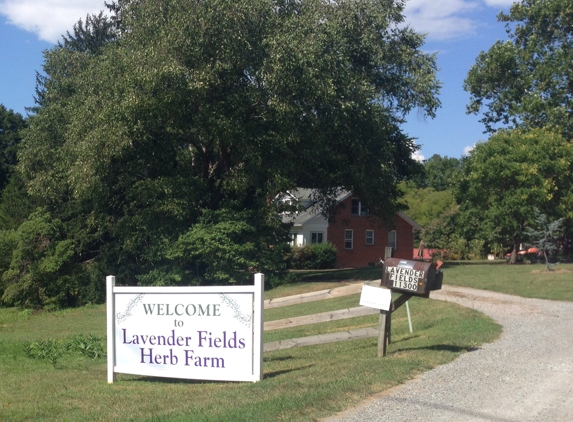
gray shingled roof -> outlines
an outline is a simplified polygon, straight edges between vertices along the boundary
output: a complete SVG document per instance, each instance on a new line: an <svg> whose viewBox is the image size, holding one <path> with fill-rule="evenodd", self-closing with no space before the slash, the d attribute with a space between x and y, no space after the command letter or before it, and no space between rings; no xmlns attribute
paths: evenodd
<svg viewBox="0 0 573 422"><path fill-rule="evenodd" d="M304 211L295 215L283 215L282 219L284 223L294 223L294 226L300 226L321 215L320 211L316 209L313 204ZM298 189L295 191L289 192L290 195L300 201L308 200L312 198L313 189ZM422 230L422 227L404 213L400 211L398 215L411 225L415 230ZM337 202L342 202L353 193L350 191L342 191L336 198Z"/></svg>

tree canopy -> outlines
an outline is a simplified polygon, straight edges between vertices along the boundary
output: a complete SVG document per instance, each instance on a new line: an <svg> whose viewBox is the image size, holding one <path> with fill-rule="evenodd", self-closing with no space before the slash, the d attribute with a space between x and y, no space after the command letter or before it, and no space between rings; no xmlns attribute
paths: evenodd
<svg viewBox="0 0 573 422"><path fill-rule="evenodd" d="M423 37L403 25L402 1L355 0L343 1L145 0L112 3L113 18L89 19L46 55L39 104L21 143L19 170L30 193L44 204L33 220L59 228L41 236L54 235L53 247L62 244L62 274L54 270L58 280L81 266L87 286L104 273L115 273L127 283L172 284L242 282L255 270L274 272L281 267L289 228L280 221L281 204L273 199L281 192L299 187L317 188L317 198L327 213L339 189L352 190L368 203L372 213L385 217L400 209L398 182L409 178L416 167L411 157L417 146L398 128L407 113L415 107L431 117L439 105L435 58L421 51ZM4 289L14 298L26 269L19 269L4 280ZM77 281L68 288L79 291Z"/></svg>
<svg viewBox="0 0 573 422"><path fill-rule="evenodd" d="M17 147L21 138L21 131L26 127L26 121L19 113L15 113L13 110L7 109L4 105L0 104L0 191L2 191L7 184L12 173L13 169L17 162Z"/></svg>
<svg viewBox="0 0 573 422"><path fill-rule="evenodd" d="M508 41L498 41L486 52L481 52L469 72L463 87L471 94L471 101L468 107L468 112L477 114L483 112L483 121L487 131L492 132L499 128L498 124L519 128L546 128L560 133L567 139L573 139L573 70L571 66L573 59L573 3L569 0L522 0L511 7L509 14L500 13L498 19L507 24Z"/></svg>
<svg viewBox="0 0 573 422"><path fill-rule="evenodd" d="M464 164L461 178L456 197L460 206L460 215L456 222L465 230L465 239L478 238L484 240L490 245L496 244L511 245L516 254L520 243L526 240L525 232L527 226L534 224L534 212L535 208L552 219L564 218L570 226L573 216L573 145L557 134L540 129L536 129L528 132L512 131L501 131L493 136L486 142L477 144Z"/></svg>
<svg viewBox="0 0 573 422"><path fill-rule="evenodd" d="M460 159L446 156L443 157L437 154L435 154L427 160L424 161L424 184L420 187L429 187L439 192L453 189L457 181L458 176L461 170L462 162Z"/></svg>
<svg viewBox="0 0 573 422"><path fill-rule="evenodd" d="M456 207L453 191L452 189L437 191L433 187L419 188L412 183L402 182L399 187L405 192L402 200L408 207L406 214L423 227L428 227L433 221L437 219L446 212L451 211Z"/></svg>

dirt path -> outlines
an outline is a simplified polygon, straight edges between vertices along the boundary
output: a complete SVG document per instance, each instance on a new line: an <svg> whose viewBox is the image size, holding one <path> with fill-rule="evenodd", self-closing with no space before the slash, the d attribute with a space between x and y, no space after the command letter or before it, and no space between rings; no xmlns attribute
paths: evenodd
<svg viewBox="0 0 573 422"><path fill-rule="evenodd" d="M458 303L463 306L476 309L490 316L503 326L504 331L499 340L483 346L475 351L464 354L454 361L430 371L407 383L369 399L359 406L328 419L326 421L387 421L400 422L413 421L436 422L440 421L465 422L482 421L505 422L568 422L573 421L573 303L528 299L497 293L445 285L441 291L431 293L432 298Z"/></svg>

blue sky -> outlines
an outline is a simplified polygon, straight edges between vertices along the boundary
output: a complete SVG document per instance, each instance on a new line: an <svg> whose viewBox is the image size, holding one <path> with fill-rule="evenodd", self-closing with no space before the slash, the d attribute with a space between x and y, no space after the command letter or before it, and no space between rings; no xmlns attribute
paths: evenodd
<svg viewBox="0 0 573 422"><path fill-rule="evenodd" d="M467 73L480 51L487 50L497 40L507 38L503 24L497 22L496 15L502 10L507 12L512 0L408 0L405 13L407 23L420 32L428 34L424 50L437 53L439 70L438 77L443 83L440 99L442 104L435 119L425 118L415 111L408 116L408 122L402 127L405 132L416 139L421 148L419 158L429 158L434 154L459 158L478 141L487 139L477 115L466 115L465 110L470 96L461 88ZM42 52L53 47L62 34L71 29L75 22L89 13L96 13L104 8L103 0L0 0L0 102L8 108L25 115L25 107L32 106L35 84L35 71L40 71L43 60Z"/></svg>

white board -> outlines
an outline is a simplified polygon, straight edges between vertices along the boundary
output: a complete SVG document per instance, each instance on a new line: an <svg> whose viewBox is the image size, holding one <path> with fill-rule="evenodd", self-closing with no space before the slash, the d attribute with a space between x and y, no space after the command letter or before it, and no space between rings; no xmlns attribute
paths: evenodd
<svg viewBox="0 0 573 422"><path fill-rule="evenodd" d="M258 381L262 379L262 341L264 276L256 273L254 286L172 287L115 287L115 277L109 276L107 280L108 326L108 382L114 382L116 373L175 378L226 381Z"/></svg>
<svg viewBox="0 0 573 422"><path fill-rule="evenodd" d="M378 309L388 311L390 308L392 296L391 295L392 293L390 289L379 287L364 285L362 289L360 300L360 305Z"/></svg>

